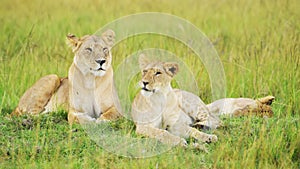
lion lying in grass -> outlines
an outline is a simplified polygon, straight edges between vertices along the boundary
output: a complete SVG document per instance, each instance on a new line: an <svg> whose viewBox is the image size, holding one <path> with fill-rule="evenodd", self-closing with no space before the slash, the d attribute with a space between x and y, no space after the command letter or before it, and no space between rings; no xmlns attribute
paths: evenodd
<svg viewBox="0 0 300 169"><path fill-rule="evenodd" d="M231 116L236 116L255 115L261 117L272 117L273 113L271 105L273 101L276 98L273 96L265 96L267 97L260 98L255 100L247 98L226 98L215 101L214 102L207 105L208 108L210 112L214 114L218 114L222 115L223 114Z"/></svg>
<svg viewBox="0 0 300 169"><path fill-rule="evenodd" d="M74 35L68 35L67 39L75 55L74 60L69 70L68 78L60 78L56 75L50 75L43 77L35 83L32 87L27 90L21 98L17 107L12 113L12 115L20 115L26 113L35 115L44 112L56 111L58 107L63 107L63 109L68 110L68 119L69 123L78 122L78 121L85 122L100 120L112 120L117 119L120 115L120 105L114 85L113 74L113 70L111 64L112 58L110 50L114 43L115 34L112 30L108 30L101 35L101 37L94 35L88 35L78 38Z"/></svg>
<svg viewBox="0 0 300 169"><path fill-rule="evenodd" d="M141 90L136 96L132 104L132 117L136 127L136 133L142 135L154 138L164 143L171 145L177 145L186 146L186 140L183 138L191 137L201 142L213 142L217 141L217 135L207 134L192 127L197 125L206 126L215 129L221 124L218 115L224 111L228 114L237 115L245 115L253 113L259 115L263 114L269 117L273 114L270 105L275 97L269 96L261 99L255 100L244 98L235 99L229 98L219 100L208 105L205 105L199 97L189 92L177 89L173 89L170 83L179 70L179 67L177 63L169 62L149 61L145 55L141 55L139 59L140 67L142 71L142 78L140 82Z"/></svg>

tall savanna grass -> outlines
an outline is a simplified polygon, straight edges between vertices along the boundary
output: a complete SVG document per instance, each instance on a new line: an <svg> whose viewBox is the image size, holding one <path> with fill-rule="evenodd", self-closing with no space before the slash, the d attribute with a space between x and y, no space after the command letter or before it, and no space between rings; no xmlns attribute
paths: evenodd
<svg viewBox="0 0 300 169"><path fill-rule="evenodd" d="M0 39L1 43L0 60L0 168L182 168L300 168L300 162L300 64L300 2L296 0L282 1L260 1L256 0L252 1L191 1L161 1L157 0L133 1L128 0L118 1L98 1L94 0L76 1L2 0L0 7ZM10 119L7 116L17 104L20 97L33 83L41 77L48 74L57 74L62 77L67 75L68 69L73 59L73 54L65 43L65 37L69 32L81 36L87 34L92 34L107 23L120 17L136 13L151 11L169 13L187 19L205 33L214 45L224 66L227 84L227 97L244 97L255 98L273 94L277 98L273 105L274 117L267 119L252 117L235 118L231 119L224 118L224 127L215 131L219 138L218 143L207 145L209 153L200 152L190 149L175 148L165 153L151 158L141 159L135 159L120 157L105 151L90 139L79 124L71 127L66 123L66 112L56 112L52 114L35 117L25 116ZM199 96L207 103L212 102L209 77L204 67L201 63L194 60L195 54L178 41L169 38L156 35L140 35L122 41L113 48L113 65L115 69L124 58L139 50L147 48L162 48L182 57L196 76L200 91ZM116 125L122 130L126 129L125 125L132 124L120 119Z"/></svg>

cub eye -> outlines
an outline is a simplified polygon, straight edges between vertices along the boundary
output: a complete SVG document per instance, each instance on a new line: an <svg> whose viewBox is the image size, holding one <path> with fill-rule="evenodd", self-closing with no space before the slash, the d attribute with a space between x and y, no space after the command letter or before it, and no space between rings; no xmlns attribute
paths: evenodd
<svg viewBox="0 0 300 169"><path fill-rule="evenodd" d="M84 49L88 51L91 52L92 52L92 48L87 47L87 48Z"/></svg>
<svg viewBox="0 0 300 169"><path fill-rule="evenodd" d="M158 72L155 73L156 76L161 75L159 74L163 74L162 73L158 71Z"/></svg>
<svg viewBox="0 0 300 169"><path fill-rule="evenodd" d="M108 48L104 47L103 50L103 51L106 55L109 51Z"/></svg>

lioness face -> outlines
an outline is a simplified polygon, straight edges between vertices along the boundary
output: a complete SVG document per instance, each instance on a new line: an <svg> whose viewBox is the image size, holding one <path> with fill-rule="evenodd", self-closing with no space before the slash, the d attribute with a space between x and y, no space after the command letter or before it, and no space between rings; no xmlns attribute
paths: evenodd
<svg viewBox="0 0 300 169"><path fill-rule="evenodd" d="M75 64L85 66L87 70L88 70L93 74L96 76L103 76L108 68L111 66L111 55L108 46L104 43L102 39L94 35L89 37L83 42L83 43L76 53L74 60Z"/></svg>
<svg viewBox="0 0 300 169"><path fill-rule="evenodd" d="M96 76L104 76L107 70L110 68L111 64L112 58L110 50L113 44L114 38L114 32L110 30L109 30L105 32L104 32L101 37L94 35L90 35L92 36L87 35L81 38L77 38L73 35L68 35L68 39L73 47L73 52L75 53L74 62L77 67L84 73L90 72L91 73Z"/></svg>
<svg viewBox="0 0 300 169"><path fill-rule="evenodd" d="M151 96L153 93L158 92L163 92L167 91L171 88L170 83L173 78L173 77L178 71L178 65L177 63L169 62L151 62L145 63L146 61L142 58L140 56L140 66L142 69L142 78L139 84L142 89L141 93L145 96Z"/></svg>

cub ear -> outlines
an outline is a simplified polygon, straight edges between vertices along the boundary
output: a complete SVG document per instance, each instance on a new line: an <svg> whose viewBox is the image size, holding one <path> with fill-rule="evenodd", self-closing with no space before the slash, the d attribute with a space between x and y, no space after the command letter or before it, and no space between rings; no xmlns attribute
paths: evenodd
<svg viewBox="0 0 300 169"><path fill-rule="evenodd" d="M115 41L115 32L113 30L109 29L107 30L104 32L103 32L101 36L102 36L102 38L104 41L109 47L110 48L112 47Z"/></svg>
<svg viewBox="0 0 300 169"><path fill-rule="evenodd" d="M179 69L179 65L177 63L173 62L165 62L163 66L167 74L171 76L172 77L178 73Z"/></svg>
<svg viewBox="0 0 300 169"><path fill-rule="evenodd" d="M150 61L145 54L143 54L143 53L139 55L139 65L140 69L144 69L150 62Z"/></svg>

